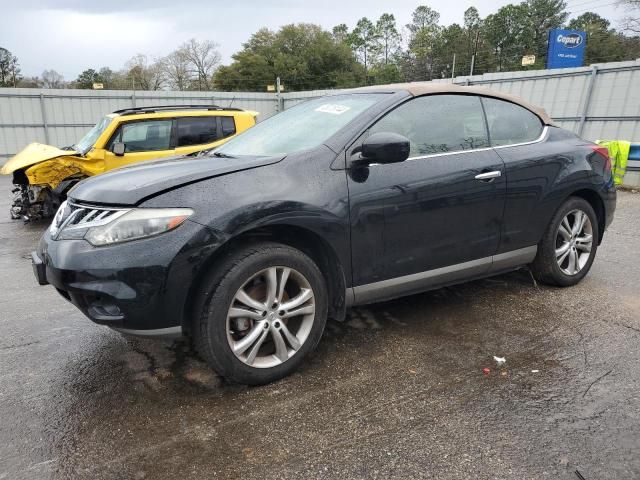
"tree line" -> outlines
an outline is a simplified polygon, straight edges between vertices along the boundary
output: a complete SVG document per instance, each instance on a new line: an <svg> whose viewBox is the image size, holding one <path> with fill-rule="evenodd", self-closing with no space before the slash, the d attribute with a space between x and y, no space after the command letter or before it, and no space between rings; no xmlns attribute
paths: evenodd
<svg viewBox="0 0 640 480"><path fill-rule="evenodd" d="M212 41L189 40L165 57L153 59L143 54L134 55L119 71L107 67L86 69L75 80L67 81L54 70L45 70L40 77L25 78L21 77L18 59L6 49L0 48L0 86L93 88L94 83L102 83L105 89L263 91L279 77L287 90L335 88L406 81L430 80L460 75L545 68L548 30L562 27L587 31L586 64L640 58L640 2L636 0L620 0L627 5L627 16L624 20L625 32L612 28L609 20L592 11L587 11L568 21L567 3L563 0L525 0L520 3L503 6L498 11L483 18L475 7L469 7L464 13L462 24L440 25L440 13L426 5L419 6L413 11L410 24L399 26L393 14L384 12L378 19L360 18L351 30L344 22L329 31L318 25L301 23L286 25L275 31L265 28L254 33L233 56L230 65L222 65L218 45ZM522 66L523 55L536 55L533 65Z"/></svg>

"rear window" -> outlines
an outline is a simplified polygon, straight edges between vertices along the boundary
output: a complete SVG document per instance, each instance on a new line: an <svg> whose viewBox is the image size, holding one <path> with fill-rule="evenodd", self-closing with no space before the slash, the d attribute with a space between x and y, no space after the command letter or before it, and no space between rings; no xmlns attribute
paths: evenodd
<svg viewBox="0 0 640 480"><path fill-rule="evenodd" d="M538 116L525 108L507 101L500 100L492 98L482 98L483 105L486 113L489 130L490 139L492 146L497 146L522 143L533 141L539 138L543 129L543 125Z"/></svg>
<svg viewBox="0 0 640 480"><path fill-rule="evenodd" d="M190 117L178 118L177 122L178 132L178 147L184 146L197 145L215 142L218 138L217 129L217 119L212 115L207 117Z"/></svg>
<svg viewBox="0 0 640 480"><path fill-rule="evenodd" d="M236 130L235 121L233 117L220 116L222 131L222 138L224 138L235 134Z"/></svg>

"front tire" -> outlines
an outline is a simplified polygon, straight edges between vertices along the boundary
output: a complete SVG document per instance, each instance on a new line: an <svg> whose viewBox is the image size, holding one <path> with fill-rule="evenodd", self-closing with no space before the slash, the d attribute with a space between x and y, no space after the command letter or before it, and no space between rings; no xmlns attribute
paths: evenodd
<svg viewBox="0 0 640 480"><path fill-rule="evenodd" d="M537 280L550 285L565 287L575 285L580 282L589 271L594 260L598 248L599 228L597 217L591 205L584 198L570 197L561 206L553 216L538 246L538 251L536 257L530 267L533 274Z"/></svg>
<svg viewBox="0 0 640 480"><path fill-rule="evenodd" d="M287 245L261 242L227 254L202 283L196 301L194 337L196 347L212 368L229 381L254 385L269 383L290 374L300 366L306 356L317 346L326 325L328 304L325 280L316 264L304 253Z"/></svg>

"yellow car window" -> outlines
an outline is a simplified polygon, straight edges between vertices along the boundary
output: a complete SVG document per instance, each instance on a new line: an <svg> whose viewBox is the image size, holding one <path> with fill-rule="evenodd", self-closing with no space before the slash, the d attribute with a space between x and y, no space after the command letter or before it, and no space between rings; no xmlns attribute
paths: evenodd
<svg viewBox="0 0 640 480"><path fill-rule="evenodd" d="M171 137L172 120L160 120L156 121L135 122L123 125L122 128L119 141L125 144L127 152L135 152L165 150L170 149Z"/></svg>
<svg viewBox="0 0 640 480"><path fill-rule="evenodd" d="M210 143L216 141L218 137L217 128L217 121L216 117L211 116L207 117L186 117L177 119L178 131L178 147L196 145Z"/></svg>

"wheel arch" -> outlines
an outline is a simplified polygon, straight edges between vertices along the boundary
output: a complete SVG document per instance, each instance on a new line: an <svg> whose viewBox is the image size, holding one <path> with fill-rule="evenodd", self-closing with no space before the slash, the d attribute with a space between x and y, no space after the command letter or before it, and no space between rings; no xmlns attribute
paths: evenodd
<svg viewBox="0 0 640 480"><path fill-rule="evenodd" d="M318 266L325 278L329 300L328 317L343 322L346 310L346 281L344 269L335 250L322 238L314 232L303 227L282 224L270 225L257 227L241 233L228 239L207 258L199 269L190 286L186 299L183 314L183 330L190 331L194 313L194 300L199 286L205 277L221 260L227 254L248 245L268 241L281 243L297 249L309 256Z"/></svg>
<svg viewBox="0 0 640 480"><path fill-rule="evenodd" d="M596 214L598 222L598 245L600 245L603 238L605 227L605 209L604 202L600 196L596 191L589 189L581 189L573 192L566 198L573 197L571 196L585 199L592 207Z"/></svg>

